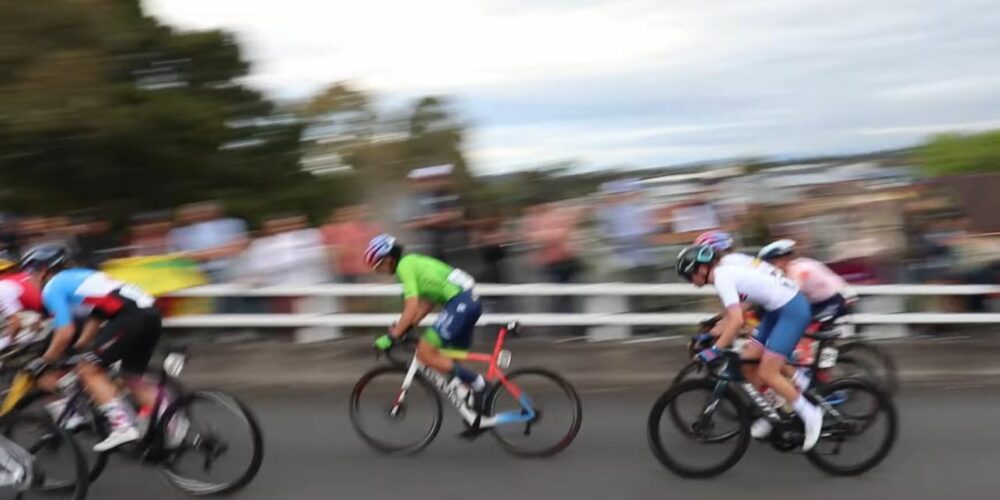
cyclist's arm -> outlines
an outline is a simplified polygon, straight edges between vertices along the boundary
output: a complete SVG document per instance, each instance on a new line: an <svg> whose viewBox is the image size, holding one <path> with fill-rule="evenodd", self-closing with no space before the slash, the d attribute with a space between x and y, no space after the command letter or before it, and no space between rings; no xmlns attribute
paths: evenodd
<svg viewBox="0 0 1000 500"><path fill-rule="evenodd" d="M432 302L425 300L421 299L419 302L419 306L417 318L414 324L418 324L433 310L434 306Z"/></svg>
<svg viewBox="0 0 1000 500"><path fill-rule="evenodd" d="M73 320L72 306L64 292L57 285L50 288L48 286L43 292L43 304L53 318L54 331L48 348L42 357L49 364L57 362L65 352L72 342L75 332L75 324Z"/></svg>
<svg viewBox="0 0 1000 500"><path fill-rule="evenodd" d="M43 357L46 362L51 364L57 362L62 356L70 345L75 332L75 325L71 322L69 325L63 326L56 329L53 334L50 344Z"/></svg>
<svg viewBox="0 0 1000 500"><path fill-rule="evenodd" d="M80 336L75 345L76 350L81 350L90 344L96 336L98 330L102 321L95 317L89 317L85 323Z"/></svg>
<svg viewBox="0 0 1000 500"><path fill-rule="evenodd" d="M390 333L395 338L399 338L411 328L417 325L420 319L419 315L421 310L421 302L419 297L414 296L405 299L403 311L399 319Z"/></svg>
<svg viewBox="0 0 1000 500"><path fill-rule="evenodd" d="M733 277L717 269L714 283L716 290L725 309L723 320L724 325L715 345L721 348L725 348L729 346L744 323L744 311L736 285Z"/></svg>
<svg viewBox="0 0 1000 500"><path fill-rule="evenodd" d="M22 324L18 314L14 314L7 317L7 322L2 336L13 339L22 328Z"/></svg>
<svg viewBox="0 0 1000 500"><path fill-rule="evenodd" d="M0 285L0 310L7 319L5 330L3 335L12 339L20 331L22 324L18 314L24 310L20 297L20 292L7 282L5 282Z"/></svg>
<svg viewBox="0 0 1000 500"><path fill-rule="evenodd" d="M742 307L738 304L727 308L723 321L724 325L718 338L715 344L720 348L725 348L731 345L738 332L742 328L744 321L744 315Z"/></svg>

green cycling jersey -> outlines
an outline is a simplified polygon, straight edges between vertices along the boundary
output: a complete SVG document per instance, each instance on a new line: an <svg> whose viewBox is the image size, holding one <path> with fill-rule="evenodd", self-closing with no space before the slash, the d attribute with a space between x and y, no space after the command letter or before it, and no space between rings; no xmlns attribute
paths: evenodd
<svg viewBox="0 0 1000 500"><path fill-rule="evenodd" d="M435 304L443 305L464 291L472 289L475 283L470 275L439 260L428 256L417 254L407 254L400 259L396 267L395 274L402 285L404 300L415 296Z"/></svg>

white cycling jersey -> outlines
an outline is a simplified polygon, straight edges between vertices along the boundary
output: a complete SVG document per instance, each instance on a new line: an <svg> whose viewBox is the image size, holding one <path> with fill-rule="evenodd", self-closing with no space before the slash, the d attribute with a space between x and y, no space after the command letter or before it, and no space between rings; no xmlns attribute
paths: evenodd
<svg viewBox="0 0 1000 500"><path fill-rule="evenodd" d="M797 286L791 279L784 276L778 268L766 263L762 263L755 266L720 264L714 270L714 278L713 283L724 307L730 307L744 301L759 305L770 311L777 310L786 304L800 292Z"/></svg>
<svg viewBox="0 0 1000 500"><path fill-rule="evenodd" d="M724 256L720 260L720 265L736 265L753 266L757 258L744 253L733 252Z"/></svg>

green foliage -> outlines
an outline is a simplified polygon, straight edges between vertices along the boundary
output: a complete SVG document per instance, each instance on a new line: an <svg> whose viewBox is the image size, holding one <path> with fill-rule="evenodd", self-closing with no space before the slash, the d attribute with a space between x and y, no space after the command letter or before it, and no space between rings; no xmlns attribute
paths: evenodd
<svg viewBox="0 0 1000 500"><path fill-rule="evenodd" d="M990 131L982 133L965 135L951 134L937 136L916 151L916 159L928 173L938 176L956 174L1000 171L1000 131Z"/></svg>
<svg viewBox="0 0 1000 500"><path fill-rule="evenodd" d="M50 212L100 206L120 217L141 210L168 208L193 201L217 197L250 219L274 210L307 210L314 215L324 214L330 197L319 189L335 189L329 179L319 182L299 167L301 127L295 120L279 115L272 103L238 81L250 68L233 36L222 31L178 32L143 14L139 0L48 0L24 2L5 1L0 22L0 180L3 208L27 212Z"/></svg>

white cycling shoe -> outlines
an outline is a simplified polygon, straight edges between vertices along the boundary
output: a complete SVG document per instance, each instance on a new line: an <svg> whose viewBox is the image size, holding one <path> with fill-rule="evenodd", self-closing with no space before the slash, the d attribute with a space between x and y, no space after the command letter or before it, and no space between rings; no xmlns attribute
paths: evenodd
<svg viewBox="0 0 1000 500"><path fill-rule="evenodd" d="M100 453L106 452L128 443L138 440L141 436L139 430L134 426L130 426L112 430L109 434L106 439L101 442L94 445L93 450Z"/></svg>
<svg viewBox="0 0 1000 500"><path fill-rule="evenodd" d="M823 411L820 407L809 405L798 412L799 417L804 422L805 436L804 435L803 451L807 452L811 450L817 443L821 434L823 419Z"/></svg>
<svg viewBox="0 0 1000 500"><path fill-rule="evenodd" d="M762 417L753 422L750 433L752 437L759 440L766 439L771 434L773 427L771 423L768 419Z"/></svg>

